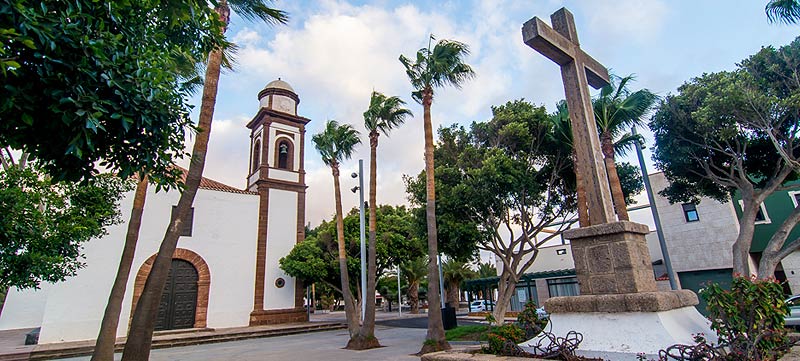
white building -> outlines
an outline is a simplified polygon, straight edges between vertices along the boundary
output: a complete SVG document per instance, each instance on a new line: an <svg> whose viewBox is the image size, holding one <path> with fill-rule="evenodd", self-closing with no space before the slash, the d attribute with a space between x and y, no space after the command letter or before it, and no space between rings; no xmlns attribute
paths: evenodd
<svg viewBox="0 0 800 361"><path fill-rule="evenodd" d="M157 329L214 328L306 321L307 315L303 307L304 288L278 268L278 260L288 254L295 244L304 238L305 208L304 133L309 119L297 116L298 97L290 85L279 79L268 84L259 94L260 110L247 126L251 131L249 168L246 175L248 189L239 189L204 178L193 204L192 218L179 241L159 310ZM96 339L121 255L126 233L127 222L108 228L108 236L87 242L84 249L86 267L78 271L77 275L57 284L43 284L40 290L10 291L0 318L0 329L12 329L41 327L39 343ZM151 186L147 196L136 254L123 305L117 336L124 336L134 309L179 196L177 191L155 193ZM133 201L133 192L129 192L121 202L123 219L129 214Z"/></svg>

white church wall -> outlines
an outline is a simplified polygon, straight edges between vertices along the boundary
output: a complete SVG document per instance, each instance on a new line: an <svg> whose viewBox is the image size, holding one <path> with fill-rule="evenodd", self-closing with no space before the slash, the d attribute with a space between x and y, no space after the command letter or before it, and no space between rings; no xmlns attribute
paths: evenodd
<svg viewBox="0 0 800 361"><path fill-rule="evenodd" d="M258 197L254 195L230 193L200 189L196 197L192 237L181 237L177 247L188 249L200 255L208 265L211 276L207 322L208 327L247 326L252 308L258 210ZM127 227L125 223L109 228L109 236L88 242L84 249L87 266L79 271L77 276L51 286L41 321L40 343L94 339L97 335L106 303L117 269ZM168 223L172 208L179 198L178 192L156 194L151 190L148 194L139 241L121 312L117 336L124 336L128 326L135 278L142 264L157 251ZM7 306L9 310L20 310L29 294L11 292ZM0 323L3 328L27 327L22 317L10 318L4 311ZM126 222L132 203L132 191L121 201L123 218ZM26 318L35 319L35 312L26 313Z"/></svg>
<svg viewBox="0 0 800 361"><path fill-rule="evenodd" d="M297 237L296 229L297 223L297 192L271 189L269 194L270 210L267 231L268 235L267 240L265 283L264 304L266 310L294 308L294 296L295 290L294 279L278 268L279 259L288 254L295 245ZM276 287L275 280L282 277L286 282L284 287L280 288Z"/></svg>
<svg viewBox="0 0 800 361"><path fill-rule="evenodd" d="M277 169L270 169L269 172L270 178L286 181L293 182L299 182L299 174L295 172L291 172L283 170Z"/></svg>
<svg viewBox="0 0 800 361"><path fill-rule="evenodd" d="M52 285L48 283L42 283L39 289L31 289L21 290L12 289L8 294L3 309L2 315L0 315L0 330L39 327L42 323L47 298Z"/></svg>

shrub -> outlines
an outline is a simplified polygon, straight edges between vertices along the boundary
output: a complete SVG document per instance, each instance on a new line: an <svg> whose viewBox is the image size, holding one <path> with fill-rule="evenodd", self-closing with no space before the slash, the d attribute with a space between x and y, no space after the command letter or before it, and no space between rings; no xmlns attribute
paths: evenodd
<svg viewBox="0 0 800 361"><path fill-rule="evenodd" d="M713 284L700 291L700 295L706 301L712 328L719 337L721 345L730 347L730 354L750 360L776 360L786 353L791 346L784 325L784 317L790 311L784 300L783 287L775 280L758 280L754 278L734 277L730 290L725 290L717 284Z"/></svg>
<svg viewBox="0 0 800 361"><path fill-rule="evenodd" d="M536 311L537 306L534 302L530 301L526 303L524 308L519 314L517 318L517 322L522 329L524 330L526 339L529 339L542 332L548 321L547 319L540 319Z"/></svg>
<svg viewBox="0 0 800 361"><path fill-rule="evenodd" d="M794 342L790 340L784 327L784 318L789 310L784 300L783 288L776 280L758 280L754 278L734 277L729 291L716 284L712 284L700 291L700 296L706 301L712 328L720 338L717 345L708 344L703 334L695 335L695 345L674 345L660 352L660 360L676 359L719 360L777 360L793 346Z"/></svg>
<svg viewBox="0 0 800 361"><path fill-rule="evenodd" d="M501 326L495 327L492 331L487 334L488 342L488 346L483 348L484 352L499 355L506 355L506 350L513 348L517 344L526 340L525 331L515 324L506 324Z"/></svg>

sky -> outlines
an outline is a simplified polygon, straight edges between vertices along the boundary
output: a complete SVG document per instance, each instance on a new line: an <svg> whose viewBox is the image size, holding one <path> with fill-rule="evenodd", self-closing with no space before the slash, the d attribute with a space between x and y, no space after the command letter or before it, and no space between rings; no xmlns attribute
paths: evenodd
<svg viewBox="0 0 800 361"><path fill-rule="evenodd" d="M786 45L799 34L800 25L769 24L763 8L767 0L671 1L654 0L576 1L496 1L486 0L464 1L298 1L278 0L273 5L290 13L288 25L271 25L247 21L234 14L227 36L239 46L235 69L222 74L204 176L243 189L248 168L249 131L245 126L258 111L257 93L269 82L280 77L294 88L300 98L298 114L312 120L306 127L306 144L307 220L313 227L334 214L333 182L330 169L324 166L310 139L331 119L350 124L362 132L362 142L351 160L342 163L343 176L357 170L358 159L365 159L365 176L368 180L369 142L363 127L363 114L373 90L404 99L415 116L387 137L381 136L378 151L378 204L408 204L402 175L415 175L424 168L423 151L422 107L410 97L412 89L398 56L402 54L411 57L428 43L429 34L466 43L472 51L466 59L477 75L460 89L450 88L437 89L431 113L434 129L456 123L464 125L491 119L491 106L522 98L551 111L564 94L558 66L522 43L521 25L536 15L549 23L549 15L564 6L574 14L581 48L618 76L636 75L631 90L646 88L662 96L672 93L684 82L703 73L734 69L735 64L764 47ZM342 176L344 210L357 206L358 196L348 191L358 180ZM193 116L196 121L201 98L191 99L196 108ZM639 129L651 145L653 136L647 129ZM621 160L636 163L635 152ZM649 172L655 172L647 150Z"/></svg>

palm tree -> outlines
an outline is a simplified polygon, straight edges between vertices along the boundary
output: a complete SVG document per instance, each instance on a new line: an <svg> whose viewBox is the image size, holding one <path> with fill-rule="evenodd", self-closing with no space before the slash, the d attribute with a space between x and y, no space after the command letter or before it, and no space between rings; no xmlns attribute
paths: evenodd
<svg viewBox="0 0 800 361"><path fill-rule="evenodd" d="M425 257L418 257L416 258L405 262L400 265L402 277L406 279L408 286L407 294L409 303L411 307L410 313L414 314L419 314L419 286L426 276L427 270L427 263ZM429 318L430 316L430 302L429 304Z"/></svg>
<svg viewBox="0 0 800 361"><path fill-rule="evenodd" d="M768 17L769 21L773 23L778 22L782 22L788 24L795 24L800 22L800 1L796 0L770 0L766 6L765 11Z"/></svg>
<svg viewBox="0 0 800 361"><path fill-rule="evenodd" d="M363 113L365 127L369 131L370 147L369 213L369 237L368 254L367 287L366 295L371 295L375 293L376 281L376 256L377 202L376 198L377 166L377 154L378 139L381 132L388 137L389 132L403 123L407 117L413 115L409 110L401 107L406 103L396 96L389 97L373 90L368 110ZM375 302L368 302L364 300L361 302L367 302L360 338L364 340L375 340L375 347L380 347L374 336L375 318Z"/></svg>
<svg viewBox="0 0 800 361"><path fill-rule="evenodd" d="M497 271L496 267L492 264L488 262L486 263L479 263L478 265L478 269L477 273L479 278L484 278L497 277Z"/></svg>
<svg viewBox="0 0 800 361"><path fill-rule="evenodd" d="M443 262L442 267L443 279L446 284L447 294L446 298L451 307L458 309L460 298L460 286L463 281L473 278L478 274L475 271L471 270L465 262L454 260Z"/></svg>
<svg viewBox="0 0 800 361"><path fill-rule="evenodd" d="M557 111L550 115L550 120L554 128L553 134L555 140L571 150L571 158L573 162L573 169L578 170L578 158L573 144L571 123L566 102L563 100L557 103ZM589 226L588 208L583 173L575 171L575 176L576 186L578 215L580 227Z"/></svg>
<svg viewBox="0 0 800 361"><path fill-rule="evenodd" d="M91 361L100 361L113 360L117 330L119 323L119 319L127 284L135 255L146 197L148 182L147 175L140 176L135 190L133 204L127 230L126 237L118 269L104 314L98 336L92 356Z"/></svg>
<svg viewBox="0 0 800 361"><path fill-rule="evenodd" d="M619 220L629 220L625 202L615 164L615 152L622 154L631 148L637 138L626 131L633 126L638 126L642 124L641 118L649 111L657 99L656 95L645 88L632 93L627 89L627 85L633 78L633 74L629 76L622 78L612 76L611 83L601 89L599 96L593 100L593 105L598 131L600 133L601 147L609 180L614 206ZM619 151L615 150L615 143Z"/></svg>
<svg viewBox="0 0 800 361"><path fill-rule="evenodd" d="M438 253L437 234L435 207L434 152L433 135L430 110L434 94L434 87L442 87L449 85L459 88L465 81L474 77L474 72L471 67L464 62L464 58L470 53L467 45L456 41L448 40L441 40L431 49L430 41L427 47L419 50L414 61L401 55L399 59L404 66L411 83L415 90L412 94L413 98L422 104L424 111L425 157L426 189L427 193L426 202L426 213L428 240L428 254L429 258L428 273L429 284L428 291L428 300L431 307L440 303L437 257ZM427 335L421 354L450 348L445 338L441 314L437 312L429 312ZM430 40L435 39L431 34Z"/></svg>
<svg viewBox="0 0 800 361"><path fill-rule="evenodd" d="M360 344L358 339L359 331L359 322L355 307L355 300L351 290L347 265L344 234L344 227L339 177L340 173L340 163L344 160L350 159L356 145L360 144L359 132L347 124L340 125L336 120L329 120L322 132L314 135L312 141L319 152L324 163L331 168L334 181L334 189L336 213L336 223L340 274L341 288L345 304L345 310L350 338L347 347L357 348Z"/></svg>
<svg viewBox="0 0 800 361"><path fill-rule="evenodd" d="M198 131L192 151L192 157L186 177L184 189L176 207L176 216L170 222L161 245L135 309L122 357L122 361L144 361L149 359L152 337L162 292L170 269L172 256L177 246L178 239L193 202L202 178L216 99L224 49L218 48L210 53L207 64L198 125ZM211 0L210 4L214 6L221 22L223 35L229 23L231 9L247 20L259 19L271 24L283 24L289 20L286 12L269 7L270 0Z"/></svg>

